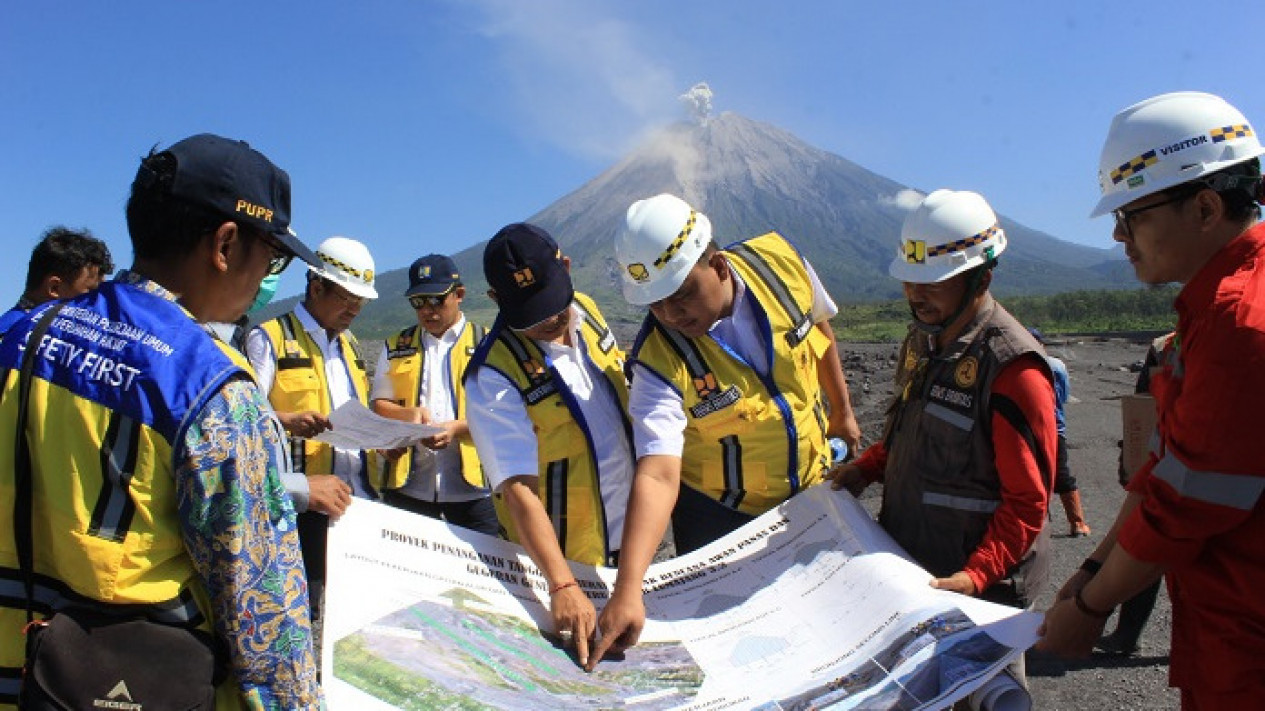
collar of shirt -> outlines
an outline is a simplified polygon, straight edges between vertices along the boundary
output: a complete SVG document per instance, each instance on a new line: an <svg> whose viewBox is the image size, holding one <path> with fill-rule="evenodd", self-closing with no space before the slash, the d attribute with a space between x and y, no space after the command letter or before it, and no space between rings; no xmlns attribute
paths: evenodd
<svg viewBox="0 0 1265 711"><path fill-rule="evenodd" d="M176 295L153 280L149 279L138 273L130 270L125 269L118 272L114 280L121 283L137 287L149 293L153 294L169 301L175 302L179 301Z"/></svg>
<svg viewBox="0 0 1265 711"><path fill-rule="evenodd" d="M735 325L743 323L751 314L747 306L747 288L742 278L727 262L730 277L733 283L733 301L730 315L720 318L710 327L709 331L713 331L726 322L734 322Z"/></svg>
<svg viewBox="0 0 1265 711"><path fill-rule="evenodd" d="M1181 317L1190 317L1201 313L1216 301L1222 280L1243 267L1256 255L1265 250L1265 223L1257 223L1227 244L1210 258L1181 290L1175 301L1175 307Z"/></svg>
<svg viewBox="0 0 1265 711"><path fill-rule="evenodd" d="M336 340L338 336L332 339L328 336L327 330L320 325L301 302L294 307L294 312L300 323L317 344L321 345L324 350L328 351L331 344Z"/></svg>
<svg viewBox="0 0 1265 711"><path fill-rule="evenodd" d="M238 327L237 324L222 322L205 322L201 324L204 331L205 331L214 338L226 344L231 344L233 340L233 336Z"/></svg>
<svg viewBox="0 0 1265 711"><path fill-rule="evenodd" d="M462 312L457 321L439 337L435 337L424 327L419 325L419 329L423 343L427 349L442 344L448 346L455 344L466 325L466 318Z"/></svg>

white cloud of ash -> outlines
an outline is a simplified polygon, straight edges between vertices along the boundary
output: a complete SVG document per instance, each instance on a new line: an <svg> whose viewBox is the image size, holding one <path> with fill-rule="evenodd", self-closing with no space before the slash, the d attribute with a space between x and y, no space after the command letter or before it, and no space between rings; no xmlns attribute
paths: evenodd
<svg viewBox="0 0 1265 711"><path fill-rule="evenodd" d="M688 91L677 98L685 107L687 112L692 120L699 125L706 125L712 110L712 99L714 94L706 82L698 82Z"/></svg>
<svg viewBox="0 0 1265 711"><path fill-rule="evenodd" d="M683 187L683 192L678 196L696 206L703 199L704 195L701 187L708 177L703 174L704 159L696 142L687 134L669 129L660 130L652 135L641 147L639 157L643 159L666 161L670 164L675 178Z"/></svg>
<svg viewBox="0 0 1265 711"><path fill-rule="evenodd" d="M906 212L916 209L926 195L916 190L910 189L903 189L892 195L879 196L879 203L883 205L895 207Z"/></svg>

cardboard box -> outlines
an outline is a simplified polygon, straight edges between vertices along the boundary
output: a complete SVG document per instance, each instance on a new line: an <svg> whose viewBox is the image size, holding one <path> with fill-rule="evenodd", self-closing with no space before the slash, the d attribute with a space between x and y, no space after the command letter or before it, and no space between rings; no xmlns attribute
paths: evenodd
<svg viewBox="0 0 1265 711"><path fill-rule="evenodd" d="M1123 454L1123 464L1126 474L1131 477L1147 460L1150 450L1150 441L1156 425L1156 407L1154 398L1149 394L1130 394L1121 398Z"/></svg>

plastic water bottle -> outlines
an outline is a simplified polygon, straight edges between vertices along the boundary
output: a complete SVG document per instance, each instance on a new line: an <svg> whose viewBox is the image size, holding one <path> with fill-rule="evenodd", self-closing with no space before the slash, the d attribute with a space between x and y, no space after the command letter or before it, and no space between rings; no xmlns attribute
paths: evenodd
<svg viewBox="0 0 1265 711"><path fill-rule="evenodd" d="M832 458L832 464L841 464L846 460L849 450L847 443L843 439L836 437L828 438L828 443L830 447Z"/></svg>

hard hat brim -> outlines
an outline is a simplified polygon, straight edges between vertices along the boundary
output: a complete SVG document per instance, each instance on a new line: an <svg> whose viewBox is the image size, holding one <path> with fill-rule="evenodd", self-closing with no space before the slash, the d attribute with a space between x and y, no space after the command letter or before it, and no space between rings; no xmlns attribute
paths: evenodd
<svg viewBox="0 0 1265 711"><path fill-rule="evenodd" d="M697 261L696 257L690 261L683 260L673 263L669 262L669 266L676 266L676 270L664 274L658 278L644 283L640 283L633 281L625 274L621 282L623 296L629 304L639 306L648 306L669 297L679 289Z"/></svg>
<svg viewBox="0 0 1265 711"><path fill-rule="evenodd" d="M889 265L888 270L889 276L904 283L912 283L923 284L938 283L949 279L984 263L984 259L974 258L952 268L935 270L925 265L910 264L900 257L895 257Z"/></svg>
<svg viewBox="0 0 1265 711"><path fill-rule="evenodd" d="M378 293L373 286L350 280L340 273L331 271L323 268L324 262L320 262L321 267L309 266L309 270L320 277L336 284L345 289L354 296L371 300L378 298Z"/></svg>
<svg viewBox="0 0 1265 711"><path fill-rule="evenodd" d="M1185 183L1194 181L1211 174L1258 157L1265 154L1265 147L1242 157L1237 157L1231 160L1192 165L1187 172L1180 173L1167 179L1144 184L1144 189L1136 191L1120 190L1102 196L1089 215L1090 218L1096 218L1121 208L1134 201Z"/></svg>

